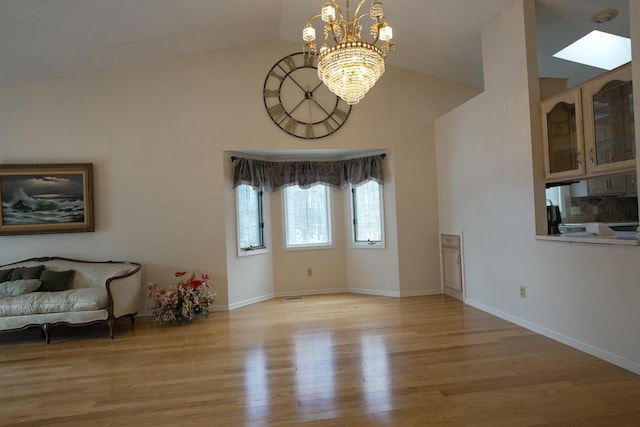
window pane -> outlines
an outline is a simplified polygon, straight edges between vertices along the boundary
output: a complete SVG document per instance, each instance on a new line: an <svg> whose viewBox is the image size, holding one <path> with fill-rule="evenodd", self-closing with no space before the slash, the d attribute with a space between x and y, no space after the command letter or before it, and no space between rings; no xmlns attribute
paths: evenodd
<svg viewBox="0 0 640 427"><path fill-rule="evenodd" d="M260 190L254 188L248 185L241 185L237 187L238 213L238 226L239 244L240 248L259 247L263 246L262 194Z"/></svg>
<svg viewBox="0 0 640 427"><path fill-rule="evenodd" d="M353 188L354 237L356 242L378 242L382 241L382 207L381 202L380 185L376 182L371 181Z"/></svg>
<svg viewBox="0 0 640 427"><path fill-rule="evenodd" d="M330 226L328 188L323 185L317 185L305 190L297 186L285 188L286 242L287 246L306 245L327 245L331 244L331 235Z"/></svg>

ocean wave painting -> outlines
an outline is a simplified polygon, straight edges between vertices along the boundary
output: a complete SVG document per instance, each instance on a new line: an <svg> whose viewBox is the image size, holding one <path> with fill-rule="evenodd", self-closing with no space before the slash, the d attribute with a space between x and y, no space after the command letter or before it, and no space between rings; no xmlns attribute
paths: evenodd
<svg viewBox="0 0 640 427"><path fill-rule="evenodd" d="M1 193L2 197L2 225L64 224L85 222L85 203L83 195L83 176L78 174L54 174L46 176L38 175L15 175L2 177Z"/></svg>

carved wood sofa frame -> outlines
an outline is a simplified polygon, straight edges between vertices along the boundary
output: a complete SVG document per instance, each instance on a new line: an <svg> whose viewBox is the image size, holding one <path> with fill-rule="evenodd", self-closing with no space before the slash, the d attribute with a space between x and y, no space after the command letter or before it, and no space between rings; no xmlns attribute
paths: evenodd
<svg viewBox="0 0 640 427"><path fill-rule="evenodd" d="M137 313L140 295L141 267L139 263L127 261L90 261L59 257L39 257L16 262L0 266L0 269L13 268L23 266L30 266L42 264L46 266L59 264L68 267L75 266L80 272L84 266L88 270L92 265L107 266L113 265L116 274L110 275L104 280L108 301L103 313L99 313L101 318L90 319L86 321L71 321L60 319L60 313L53 313L58 320L52 321L27 321L16 327L0 328L0 332L10 332L29 329L35 327L40 327L45 339L45 343L50 344L53 328L63 325L72 327L83 326L105 322L108 326L110 339L114 338L114 323L116 319L127 317L130 319L130 328L134 329L134 318ZM119 265L123 267L119 270L115 269ZM45 313L43 317L47 317Z"/></svg>

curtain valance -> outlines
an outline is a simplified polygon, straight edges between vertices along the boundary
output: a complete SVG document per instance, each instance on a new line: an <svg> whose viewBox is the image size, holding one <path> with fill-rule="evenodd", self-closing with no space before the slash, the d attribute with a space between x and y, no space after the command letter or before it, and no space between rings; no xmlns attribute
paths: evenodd
<svg viewBox="0 0 640 427"><path fill-rule="evenodd" d="M373 156L334 161L296 161L278 162L232 157L234 164L233 171L233 184L234 188L242 184L247 184L257 188L263 187L268 190L274 191L286 186L297 185L305 189L317 184L324 184L341 189L350 184L357 184L371 180L383 184L383 175L382 160L385 154Z"/></svg>

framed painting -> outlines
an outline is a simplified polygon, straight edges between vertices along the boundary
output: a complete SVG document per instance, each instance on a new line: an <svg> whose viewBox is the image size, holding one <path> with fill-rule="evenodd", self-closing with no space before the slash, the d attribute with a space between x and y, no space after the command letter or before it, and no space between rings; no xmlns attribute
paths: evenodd
<svg viewBox="0 0 640 427"><path fill-rule="evenodd" d="M0 235L14 235L83 232L94 232L93 183L93 163L72 163L70 164L16 164L0 165L0 198L1 202L0 223Z"/></svg>

